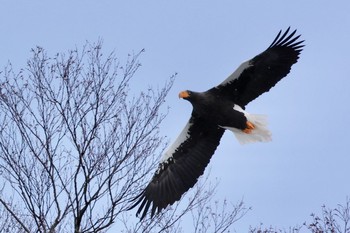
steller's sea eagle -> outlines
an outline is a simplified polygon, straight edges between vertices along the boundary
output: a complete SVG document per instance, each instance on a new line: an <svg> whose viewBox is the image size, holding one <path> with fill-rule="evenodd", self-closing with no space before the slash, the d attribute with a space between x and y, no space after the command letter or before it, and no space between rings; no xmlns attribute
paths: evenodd
<svg viewBox="0 0 350 233"><path fill-rule="evenodd" d="M299 39L300 35L296 35L296 30L290 33L290 27L284 33L280 31L272 43L265 51L240 65L237 70L219 85L204 92L196 92L187 90L179 93L179 97L188 101L194 106L190 119L178 137L165 153L152 179L145 189L136 197L132 201L134 202L130 209L140 205L136 215L142 214L141 219L145 217L151 206L151 217L176 201L180 200L181 196L193 186L201 176L220 142L221 137L226 129L233 131L240 144L259 141L264 142L271 140L271 134L267 128L266 118L261 115L248 114L244 109L246 105L263 93L268 91L279 81L289 73L292 65L296 63L302 50L304 41Z"/></svg>

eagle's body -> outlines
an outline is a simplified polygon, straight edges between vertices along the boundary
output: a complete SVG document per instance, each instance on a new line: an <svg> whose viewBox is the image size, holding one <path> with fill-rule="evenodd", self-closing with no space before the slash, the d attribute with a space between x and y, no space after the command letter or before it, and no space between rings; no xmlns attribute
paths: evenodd
<svg viewBox="0 0 350 233"><path fill-rule="evenodd" d="M191 102L193 109L192 115L207 121L215 125L228 126L240 129L245 129L247 120L243 113L234 109L235 105L234 101L224 98L219 95L215 95L212 91L208 91L200 93L191 91L190 93L188 90L190 97L184 98Z"/></svg>
<svg viewBox="0 0 350 233"><path fill-rule="evenodd" d="M141 204L136 214L142 213L141 219L145 217L152 204L151 217L176 201L197 182L197 179L201 176L220 142L222 136L226 129L233 132L241 144L258 141L265 142L271 140L271 134L267 128L266 116L250 114L244 110L246 105L263 93L267 91L290 72L291 66L296 63L303 46L302 41L298 41L300 36L294 36L296 31L289 33L289 27L284 34L279 33L267 50L240 65L237 70L219 85L204 92L183 91L178 96L188 101L194 106L190 119L177 139L168 149L161 160L158 168L151 181L141 194L134 199L135 203L129 209Z"/></svg>

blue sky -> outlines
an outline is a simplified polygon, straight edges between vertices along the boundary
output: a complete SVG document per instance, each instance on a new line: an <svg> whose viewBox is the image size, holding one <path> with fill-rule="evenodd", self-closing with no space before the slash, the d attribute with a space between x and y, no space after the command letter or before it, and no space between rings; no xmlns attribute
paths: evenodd
<svg viewBox="0 0 350 233"><path fill-rule="evenodd" d="M270 91L248 105L247 112L268 114L273 142L241 146L230 132L226 132L210 164L212 179L220 179L217 198L226 198L234 203L243 198L246 204L254 209L235 225L237 232L247 232L249 225L256 226L260 223L281 227L295 226L309 219L310 212L319 212L322 204L332 207L345 202L346 196L350 195L349 176L350 153L349 148L350 80L349 72L350 36L350 2L345 0L335 2L318 0L302 1L220 1L109 1L2 1L0 17L0 68L4 67L10 59L16 69L23 67L30 54L30 49L38 45L43 47L52 54L81 46L87 41L94 42L103 38L105 51L115 50L119 57L126 58L127 54L146 48L141 58L142 66L136 76L135 88L140 89L150 86L162 86L175 71L178 76L166 102L171 110L160 131L173 141L189 119L192 105L176 97L178 92L185 89L204 91L221 82L245 60L249 59L266 49L280 29L285 29L289 26L301 33L306 45L299 61L292 69L291 73Z"/></svg>

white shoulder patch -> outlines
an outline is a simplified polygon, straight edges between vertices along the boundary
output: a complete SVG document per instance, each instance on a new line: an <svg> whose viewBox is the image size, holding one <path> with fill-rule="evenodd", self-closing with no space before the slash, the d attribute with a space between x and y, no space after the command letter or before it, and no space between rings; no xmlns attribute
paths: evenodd
<svg viewBox="0 0 350 233"><path fill-rule="evenodd" d="M189 132L188 131L190 127L192 124L189 122L188 122L177 138L173 143L166 151L160 161L160 163L165 161L169 159L168 158L172 157L173 154L178 147L185 141L186 141L189 136Z"/></svg>
<svg viewBox="0 0 350 233"><path fill-rule="evenodd" d="M253 65L250 64L250 60L243 62L232 74L221 83L220 83L219 87L220 85L224 85L236 79L238 79L242 72L247 68Z"/></svg>

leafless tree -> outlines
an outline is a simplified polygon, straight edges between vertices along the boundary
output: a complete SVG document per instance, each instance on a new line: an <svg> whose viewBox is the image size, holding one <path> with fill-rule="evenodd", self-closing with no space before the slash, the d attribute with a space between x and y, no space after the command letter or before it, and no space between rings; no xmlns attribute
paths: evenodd
<svg viewBox="0 0 350 233"><path fill-rule="evenodd" d="M106 232L115 222L123 232L182 232L181 219L196 208L201 208L213 196L215 187L206 188L205 182L198 186L189 198L185 206L176 205L155 218L138 222L130 223L130 212L126 212L130 200L137 195L149 179L165 146L163 138L159 133L159 126L165 116L160 109L173 83L174 76L161 88L157 90L150 88L146 91L137 93L130 88L131 79L140 66L138 59L142 52L128 56L125 65L121 65L114 52L106 56L102 53L101 43L91 45L87 44L81 51L77 49L50 57L43 48L38 47L32 50L33 55L28 61L26 68L17 73L8 65L1 74L0 87L0 224L4 232ZM233 222L236 216L241 216L240 211L246 211L245 207L241 204L231 210L224 205L223 219L210 217L223 233ZM205 221L203 216L198 216L201 222ZM236 212L234 217L230 215L230 211Z"/></svg>
<svg viewBox="0 0 350 233"><path fill-rule="evenodd" d="M236 222L242 218L251 208L246 208L244 205L243 200L241 200L236 204L231 203L225 199L221 201L216 200L214 201L212 200L215 195L210 194L204 198L204 201L198 203L198 208L194 208L191 210L193 226L193 230L190 232L199 233L217 233L230 232L230 227ZM209 186L214 191L218 183L215 183L214 186Z"/></svg>
<svg viewBox="0 0 350 233"><path fill-rule="evenodd" d="M311 214L312 219L312 223L305 223L304 225L313 233L350 233L350 200L347 196L345 204L340 204L335 208L329 208L324 205L322 207L321 215L319 216L316 214Z"/></svg>
<svg viewBox="0 0 350 233"><path fill-rule="evenodd" d="M251 227L249 232L252 233L297 233L301 232L320 233L350 233L350 200L347 196L345 204L338 204L336 208L330 208L323 205L321 209L321 215L315 214L316 213L311 214L312 219L310 223L307 221L300 226L292 227L287 228L289 229L281 229L273 227L264 227L262 223L259 227Z"/></svg>
<svg viewBox="0 0 350 233"><path fill-rule="evenodd" d="M256 227L250 227L249 232L250 233L296 233L303 232L305 231L301 231L304 229L303 226L288 227L287 229L278 229L280 228L269 226L271 227L265 227L262 223L260 226Z"/></svg>

